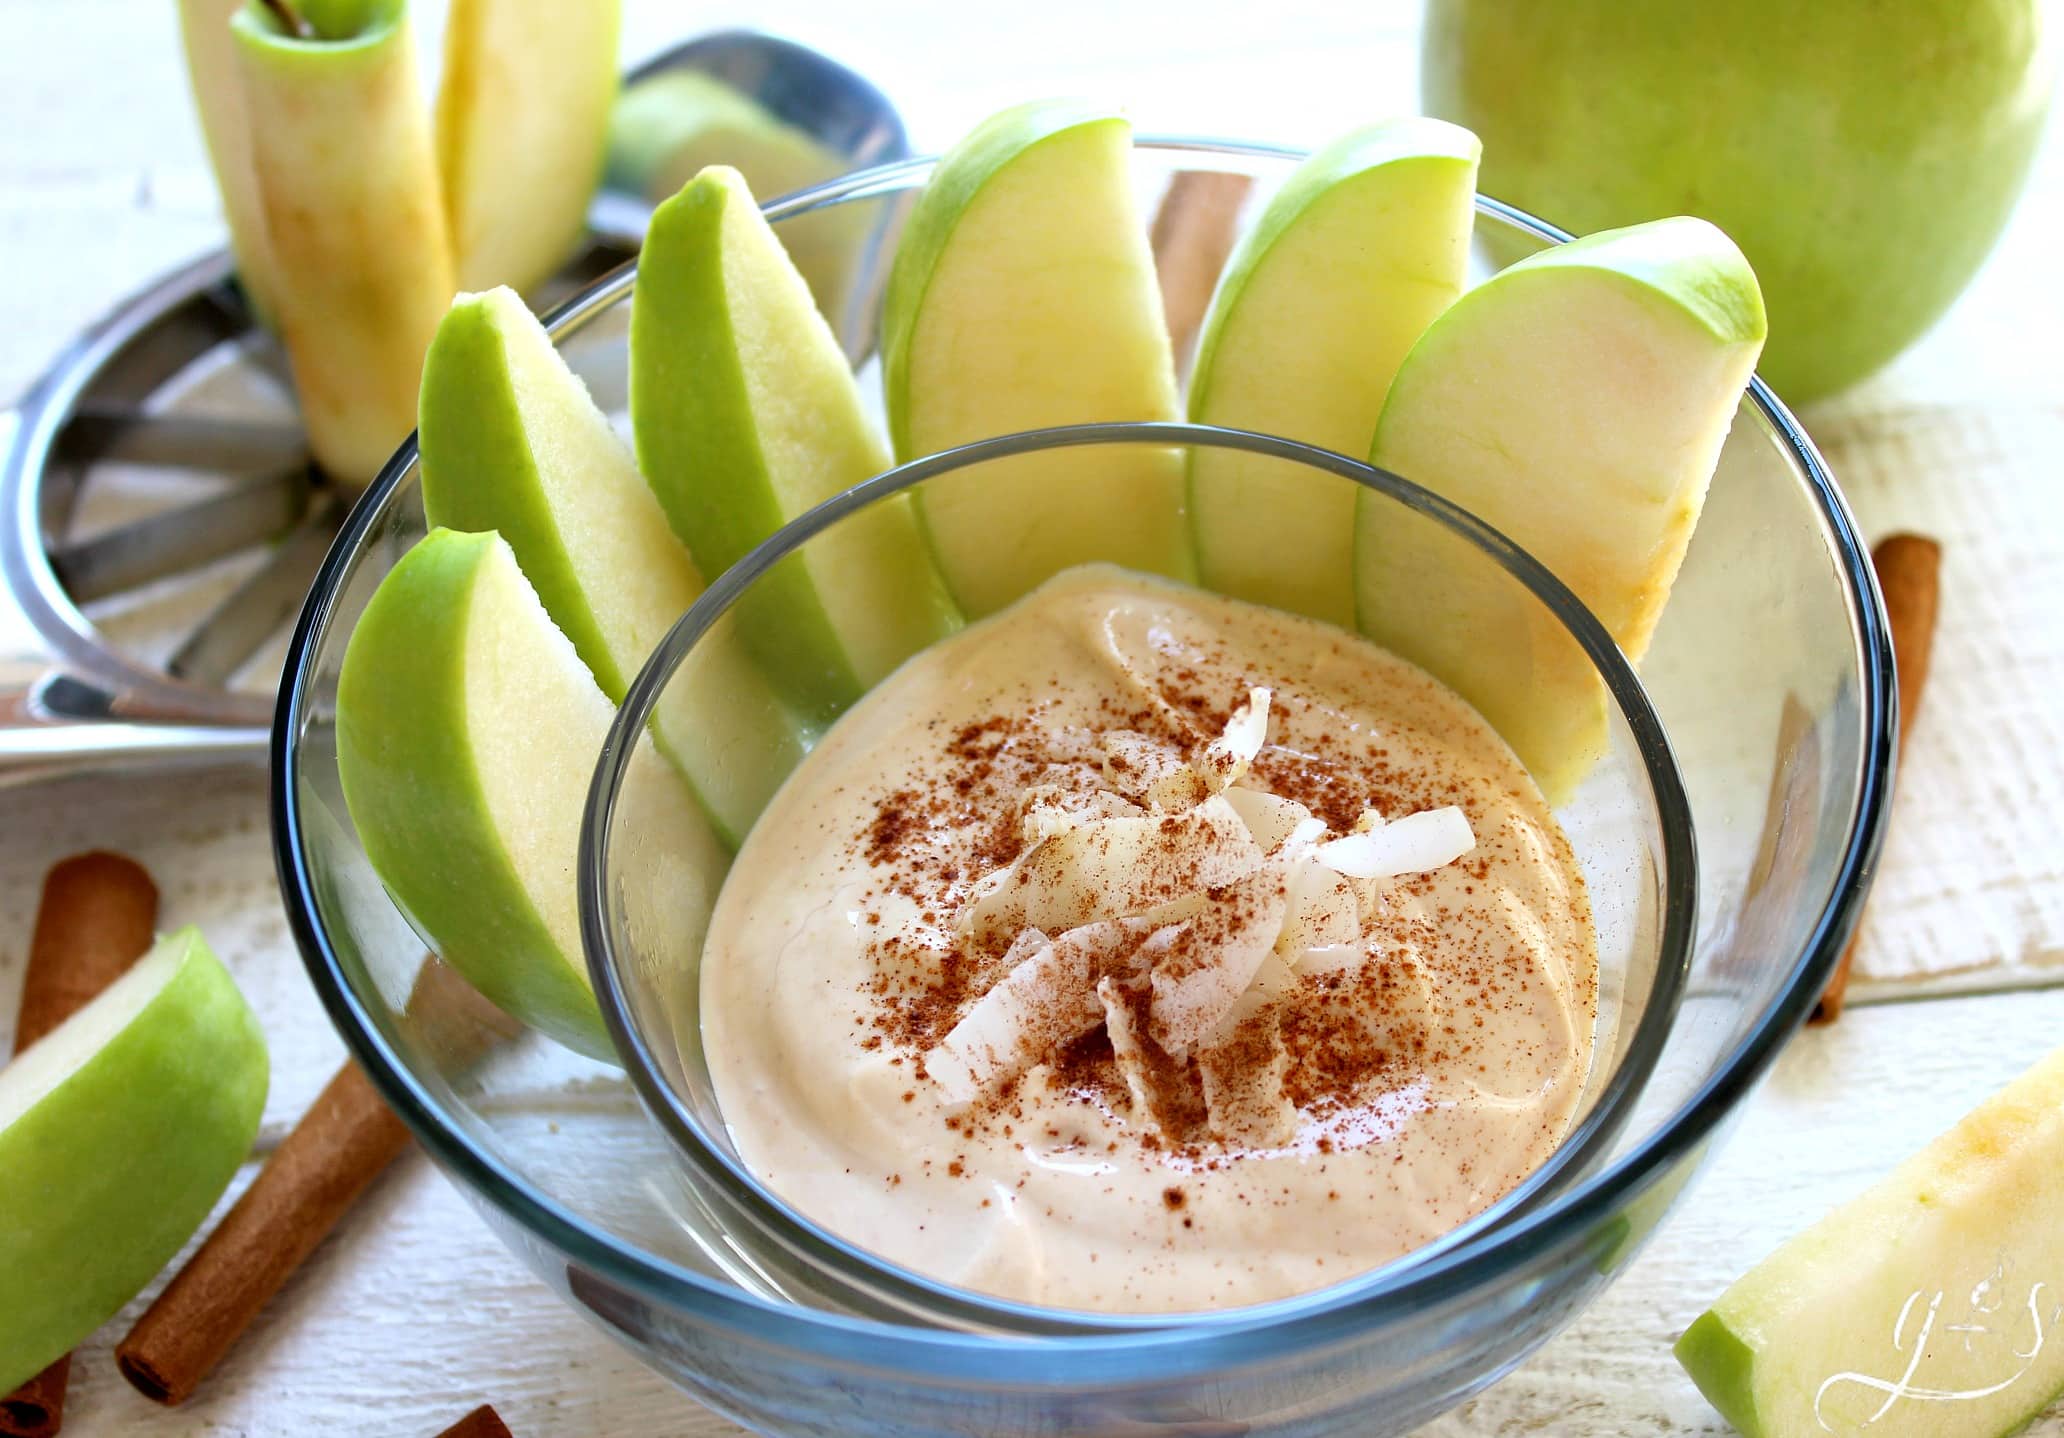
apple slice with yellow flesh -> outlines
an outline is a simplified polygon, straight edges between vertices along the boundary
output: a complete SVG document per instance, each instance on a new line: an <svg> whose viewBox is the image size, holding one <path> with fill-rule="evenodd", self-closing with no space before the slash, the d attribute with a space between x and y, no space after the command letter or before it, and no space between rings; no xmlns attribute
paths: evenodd
<svg viewBox="0 0 2064 1438"><path fill-rule="evenodd" d="M352 633L339 678L337 714L338 763L348 809L376 873L438 953L502 1009L581 1053L608 1060L613 1053L589 984L579 932L576 875L579 834L591 777L614 712L569 641L554 625L501 537L439 529L417 544L385 577ZM674 856L685 896L670 915L692 952L729 858L710 823L674 772L641 742L641 770L625 788L626 822L658 853Z"/></svg>
<svg viewBox="0 0 2064 1438"><path fill-rule="evenodd" d="M239 282L255 315L271 325L276 285L252 164L252 151L241 78L237 70L230 21L246 0L179 0L181 36L193 98L220 195Z"/></svg>
<svg viewBox="0 0 2064 1438"><path fill-rule="evenodd" d="M2064 1254L2056 1217L2064 1199L2064 1051L2059 1049L1983 1104L1868 1191L1785 1244L1727 1290L1680 1338L1675 1354L1702 1391L1728 1421L1750 1438L1820 1438L1829 1433L1949 1438L2016 1433L2064 1388L2064 1290L2058 1277Z"/></svg>
<svg viewBox="0 0 2064 1438"><path fill-rule="evenodd" d="M1480 145L1466 130L1437 120L1409 117L1357 131L1316 152L1291 174L1229 259L1203 330L1188 402L1192 420L1288 437L1357 457L1367 454L1392 377L1421 332L1463 291ZM1189 504L1201 583L1213 590L1352 628L1354 620L1353 516L1356 487L1348 480L1315 482L1308 472L1288 473L1280 460L1228 450L1198 449L1189 456Z"/></svg>
<svg viewBox="0 0 2064 1438"><path fill-rule="evenodd" d="M1398 369L1377 427L1371 461L1453 500L1532 553L1576 593L1631 659L1639 661L1662 609L1695 526L1715 464L1764 339L1765 316L1755 276L1734 243L1704 220L1673 218L1594 235L1529 256L1465 294L1429 327ZM1604 693L1594 668L1551 614L1487 559L1429 521L1374 493L1359 495L1356 528L1357 618L1364 633L1441 678L1477 706L1526 763L1553 802L1565 797L1605 744Z"/></svg>
<svg viewBox="0 0 2064 1438"><path fill-rule="evenodd" d="M611 115L605 178L614 187L661 204L712 164L735 167L757 196L771 198L791 194L830 180L852 168L840 154L711 74L670 68L625 88ZM825 315L839 317L876 211L864 204L844 204L784 219L779 238Z"/></svg>
<svg viewBox="0 0 2064 1438"><path fill-rule="evenodd" d="M641 467L673 526L705 573L722 573L789 520L891 466L887 450L869 423L843 352L737 171L713 166L656 211L641 250L631 321L631 411ZM740 607L741 630L807 715L831 718L911 655L957 625L957 613L932 565L906 501L899 496L851 517L807 544L755 585Z"/></svg>
<svg viewBox="0 0 2064 1438"><path fill-rule="evenodd" d="M325 471L346 484L364 484L375 476L414 427L422 356L454 291L452 264L430 135L419 93L413 40L403 0L334 0L304 7L312 35L288 34L270 8L252 1L231 21L251 142L254 185L264 217L272 268L274 317L288 352L311 447Z"/></svg>
<svg viewBox="0 0 2064 1438"><path fill-rule="evenodd" d="M1152 257L1133 191L1130 126L1120 115L1078 101L1023 105L991 117L943 157L909 218L891 271L882 318L883 385L895 452L903 460L1004 433L1077 422L1171 420L1179 414L1173 367ZM996 611L1065 567L1099 560L1187 580L1194 570L1183 508L1183 469L1178 453L1143 445L1064 450L994 462L928 483L915 497L921 521L951 591L970 618Z"/></svg>
<svg viewBox="0 0 2064 1438"><path fill-rule="evenodd" d="M614 107L609 128L606 174L611 184L658 202L675 194L710 165L728 165L740 171L759 195L778 196L800 190L837 175L847 168L839 156L806 132L784 122L751 98L711 74L673 68L648 77L625 89Z"/></svg>
<svg viewBox="0 0 2064 1438"><path fill-rule="evenodd" d="M436 115L437 155L458 286L469 291L505 284L526 293L564 264L585 232L588 206L601 176L612 107L616 97L620 0L454 0L447 23Z"/></svg>
<svg viewBox="0 0 2064 1438"><path fill-rule="evenodd" d="M0 1070L0 1270L7 1294L0 1306L0 1394L10 1391L81 1341L146 1286L200 1226L250 1151L268 1089L268 1054L258 1023L231 977L195 929L167 936L106 990Z"/></svg>
<svg viewBox="0 0 2064 1438"><path fill-rule="evenodd" d="M425 361L419 427L423 499L428 522L455 530L500 532L554 622L571 641L606 698L619 704L643 662L704 587L622 440L521 299L503 288L458 298L440 326ZM654 738L698 794L726 842L734 847L802 754L801 726L742 648L718 634L702 642L712 668L666 689L654 714Z"/></svg>

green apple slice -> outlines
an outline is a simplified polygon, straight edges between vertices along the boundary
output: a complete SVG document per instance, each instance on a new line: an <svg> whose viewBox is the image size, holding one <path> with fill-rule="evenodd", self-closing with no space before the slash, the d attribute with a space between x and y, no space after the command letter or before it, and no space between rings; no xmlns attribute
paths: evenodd
<svg viewBox="0 0 2064 1438"><path fill-rule="evenodd" d="M570 640L608 700L619 704L641 665L704 586L623 442L521 299L504 288L459 299L444 319L425 359L419 430L424 507L430 524L465 531L496 531L507 541L554 623ZM665 689L652 724L660 748L690 782L727 843L734 847L804 751L799 724L740 646L713 635L704 645L712 669Z"/></svg>
<svg viewBox="0 0 2064 1438"><path fill-rule="evenodd" d="M388 573L353 631L339 678L337 709L338 762L347 805L374 869L441 956L502 1009L581 1053L608 1059L612 1051L590 988L579 933L575 865L586 794L614 710L567 639L555 627L499 535L435 530ZM655 851L675 856L693 891L672 916L692 949L729 857L685 785L656 756L625 788L626 825Z"/></svg>
<svg viewBox="0 0 2064 1438"><path fill-rule="evenodd" d="M674 68L651 76L626 89L616 103L609 126L605 177L615 187L659 201L671 196L711 165L730 165L744 174L756 193L777 196L801 190L836 175L847 168L840 157L804 131L783 122L757 102L712 75Z"/></svg>
<svg viewBox="0 0 2064 1438"><path fill-rule="evenodd" d="M1032 103L991 117L943 157L907 223L892 270L881 318L885 397L896 455L905 460L994 435L1073 422L1170 420L1178 415L1176 383L1152 256L1133 192L1129 124L1117 114L1076 101ZM1194 572L1182 500L1182 461L1173 450L1126 446L1072 450L995 462L929 483L915 498L925 531L954 597L971 617L996 611L1067 566L1100 560L1184 579Z"/></svg>
<svg viewBox="0 0 2064 1438"><path fill-rule="evenodd" d="M245 0L180 0L180 27L193 98L222 203L239 282L254 313L269 325L272 321L275 289L262 209L257 195L242 85L237 69L229 21Z"/></svg>
<svg viewBox="0 0 2064 1438"><path fill-rule="evenodd" d="M2064 1242L2055 1219L2064 1196L2064 1049L2048 1056L1865 1193L1791 1240L1733 1285L1677 1342L1676 1356L1720 1413L1749 1438L1861 1433L1945 1437L2015 1433L2064 1389L2064 1286Z"/></svg>
<svg viewBox="0 0 2064 1438"><path fill-rule="evenodd" d="M1230 258L1205 323L1188 400L1193 421L1285 436L1357 457L1367 454L1392 377L1421 332L1463 291L1480 145L1468 131L1437 120L1410 117L1359 130L1318 151L1292 173ZM1353 513L1356 488L1349 480L1316 484L1308 473L1288 473L1280 461L1228 450L1199 449L1189 456L1189 507L1201 583L1222 593L1352 627L1354 620Z"/></svg>
<svg viewBox="0 0 2064 1438"><path fill-rule="evenodd" d="M660 205L711 165L732 165L759 196L780 196L811 188L851 169L844 156L711 74L690 70L661 70L625 90L609 119L609 158L603 174L606 183ZM781 222L780 241L823 312L838 319L873 214L866 204L838 204Z"/></svg>
<svg viewBox="0 0 2064 1438"><path fill-rule="evenodd" d="M620 0L455 0L448 18L436 117L438 162L459 287L472 291L503 284L528 292L565 262L585 231L588 206L601 175L610 116L618 86L616 63Z"/></svg>
<svg viewBox="0 0 2064 1438"><path fill-rule="evenodd" d="M821 184L851 169L843 156L712 75L674 68L649 77L625 90L612 113L605 178L609 184L657 203L667 200L710 165L728 165L740 171L756 196L781 197ZM786 218L780 225L779 239L825 315L839 319L876 212L866 204L844 204Z"/></svg>
<svg viewBox="0 0 2064 1438"><path fill-rule="evenodd" d="M1529 256L1466 294L1430 326L1399 368L1378 424L1371 461L1448 497L1533 553L1576 593L1631 658L1640 659L1675 578L1721 448L1763 342L1766 322L1755 275L1731 240L1704 220L1673 218L1595 235ZM1604 695L1593 667L1553 617L1485 559L1430 522L1373 493L1358 496L1356 555L1358 623L1366 634L1431 671L1474 703L1527 764L1552 801L1565 796L1605 743Z"/></svg>
<svg viewBox="0 0 2064 1438"><path fill-rule="evenodd" d="M318 33L306 38L284 34L270 9L253 0L232 20L257 195L265 217L275 320L291 361L297 394L314 453L326 471L347 484L373 479L414 427L422 355L453 293L451 259L430 136L420 100L412 36L403 0L343 0L306 10Z"/></svg>
<svg viewBox="0 0 2064 1438"><path fill-rule="evenodd" d="M91 1002L0 1070L0 1272L6 1276L6 1299L0 1303L0 1394L10 1391L76 1345L140 1291L200 1226L244 1160L255 1137L268 1088L268 1053L258 1024L231 977L195 930L189 927L165 938Z"/></svg>
<svg viewBox="0 0 2064 1438"><path fill-rule="evenodd" d="M886 448L869 423L843 352L737 170L713 166L656 211L641 250L631 320L631 410L640 463L668 518L705 573L721 573L799 514L891 466ZM903 499L898 497L851 517L809 543L756 585L739 610L745 635L806 713L833 717L913 653L954 627L958 619Z"/></svg>

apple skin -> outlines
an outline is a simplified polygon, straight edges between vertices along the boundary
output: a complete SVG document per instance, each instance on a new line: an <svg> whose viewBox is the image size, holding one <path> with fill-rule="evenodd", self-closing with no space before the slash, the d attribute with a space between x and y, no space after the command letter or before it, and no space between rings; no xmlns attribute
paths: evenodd
<svg viewBox="0 0 2064 1438"><path fill-rule="evenodd" d="M648 642L635 654L610 643L624 624L612 612L623 596L595 588L589 566L605 559L620 562L610 581L650 586L652 609L668 611L668 626L699 596L703 586L684 549L664 531L665 520L625 446L514 290L504 288L456 297L425 356L418 426L425 517L433 527L470 532L496 531L507 541L553 620L572 643L605 694L617 703L663 631L635 636ZM580 526L599 524L624 546L606 555L570 553L569 544L593 538Z"/></svg>
<svg viewBox="0 0 2064 1438"><path fill-rule="evenodd" d="M231 21L251 138L254 173L273 267L275 320L291 361L297 394L314 453L327 473L348 485L369 482L413 429L422 355L454 291L450 252L428 128L419 96L413 42L402 0L370 0L357 8L366 24L343 39L299 39L285 36L255 0Z"/></svg>
<svg viewBox="0 0 2064 1438"><path fill-rule="evenodd" d="M2064 1388L2064 1350L2054 1342L2055 1273L2062 1254L2054 1217L2064 1200L2064 1049L2048 1055L1871 1188L1788 1241L1735 1283L1678 1339L1674 1354L1710 1402L1748 1438L1823 1438L1828 1432L1902 1435L2005 1434L2018 1432ZM1910 1362L1913 1387L1970 1395L1951 1402L1900 1401L1873 1418L1887 1397L1882 1390L1828 1380L1847 1372L1895 1380ZM1910 1305L1902 1351L1892 1335Z"/></svg>
<svg viewBox="0 0 2064 1438"><path fill-rule="evenodd" d="M1719 4L1696 0L1571 0L1529 7L1500 0L1429 0L1422 53L1422 100L1428 112L1470 127L1484 139L1483 189L1578 234L1684 212L1710 219L1732 236L1756 267L1769 308L1771 334L1762 372L1782 398L1799 405L1830 394L1877 370L1926 330L1962 291L1996 240L2026 179L2047 107L2054 63L2044 52L2042 0L1814 0L1756 0Z"/></svg>
<svg viewBox="0 0 2064 1438"><path fill-rule="evenodd" d="M337 686L338 765L347 807L375 872L442 958L503 1010L581 1053L613 1062L613 1052L591 990L580 937L575 870L580 829L592 772L614 712L568 641L552 623L499 535L435 530L389 571L352 632ZM644 741L634 762L646 765L624 789L625 825L678 870L684 897L670 917L691 952L729 858L689 791Z"/></svg>
<svg viewBox="0 0 2064 1438"><path fill-rule="evenodd" d="M1372 444L1371 461L1458 503L1538 558L1582 600L1629 657L1639 661L1669 593L1767 327L1755 275L1729 238L1701 219L1678 217L1598 234L1532 255L1469 291L1430 325L1397 371ZM1428 520L1371 491L1356 499L1357 626L1371 638L1430 671L1475 704L1526 764L1552 803L1566 798L1606 742L1604 696L1595 668L1556 619L1492 562Z"/></svg>
<svg viewBox="0 0 2064 1438"><path fill-rule="evenodd" d="M459 288L473 291L504 284L527 293L566 262L585 232L588 206L601 176L611 112L618 91L617 53L621 0L454 0L447 24L436 115L438 165Z"/></svg>
<svg viewBox="0 0 2064 1438"><path fill-rule="evenodd" d="M221 198L240 285L255 316L270 327L276 287L262 209L257 195L242 85L236 66L230 22L245 0L180 0L181 35L193 98Z"/></svg>
<svg viewBox="0 0 2064 1438"><path fill-rule="evenodd" d="M632 417L640 464L673 527L705 573L721 574L791 519L890 467L888 451L866 417L845 355L737 171L712 166L656 210L641 250L630 327ZM740 631L806 717L831 719L904 660L957 626L958 614L930 560L906 501L899 496L839 523L758 581L739 607Z"/></svg>
<svg viewBox="0 0 2064 1438"><path fill-rule="evenodd" d="M351 634L337 688L338 763L348 810L375 871L443 957L496 1005L583 1054L608 1057L607 1034L565 926L550 923L493 819L473 746L466 680L466 640L478 578L498 552L512 569L513 557L498 536L435 529L386 575ZM552 704L557 722L594 738L597 753L609 719L609 701L593 689L571 709L540 692L539 705ZM540 771L537 786L563 799L543 822L567 818L568 775Z"/></svg>
<svg viewBox="0 0 2064 1438"><path fill-rule="evenodd" d="M994 435L1069 423L1174 419L1180 414L1173 365L1152 256L1134 198L1129 124L1117 113L1076 100L1022 105L987 119L942 158L906 224L890 274L881 323L884 393L895 453L902 461ZM1071 564L1104 561L1188 581L1195 565L1183 512L1183 460L1172 450L1129 446L1018 457L931 482L913 496L920 522L952 594L970 618L996 611Z"/></svg>
<svg viewBox="0 0 2064 1438"><path fill-rule="evenodd" d="M1698 1317L1674 1345L1673 1352L1703 1393L1727 1421L1747 1438L1762 1438L1762 1425L1757 1421L1754 1397L1755 1351L1710 1310Z"/></svg>
<svg viewBox="0 0 2064 1438"><path fill-rule="evenodd" d="M1418 336L1460 293L1465 283L1480 144L1466 131L1438 120L1410 116L1356 131L1312 154L1284 183L1228 260L1203 329L1189 395L1190 418L1198 422L1282 435L1356 457L1366 454L1393 375ZM1283 477L1280 461L1199 447L1188 458L1189 510L1201 584L1222 593L1349 627L1354 624L1353 522L1356 488L1350 481L1322 482L1305 473Z"/></svg>
<svg viewBox="0 0 2064 1438"><path fill-rule="evenodd" d="M626 446L521 299L505 288L458 297L425 356L419 427L423 500L429 524L465 531L496 531L507 541L552 620L572 643L607 699L620 704L639 668L705 587ZM776 788L803 756L802 727L743 648L718 635L697 646L706 666L694 679L669 685L654 712L654 738L700 799L728 845L735 847Z"/></svg>
<svg viewBox="0 0 2064 1438"><path fill-rule="evenodd" d="M43 1092L0 1133L0 1272L6 1275L7 1300L0 1304L0 1393L8 1392L71 1349L139 1293L200 1227L250 1151L268 1091L268 1053L258 1024L231 977L194 928L169 935L96 999L19 1056L0 1079L0 1113L8 1112L8 1083Z"/></svg>

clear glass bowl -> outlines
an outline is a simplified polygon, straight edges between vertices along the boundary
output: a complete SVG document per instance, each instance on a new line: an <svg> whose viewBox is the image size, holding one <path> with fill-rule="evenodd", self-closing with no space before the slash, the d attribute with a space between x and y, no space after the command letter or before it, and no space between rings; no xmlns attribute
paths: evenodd
<svg viewBox="0 0 2064 1438"><path fill-rule="evenodd" d="M626 791L656 792L643 770L666 763L638 739L661 704L700 714L724 703L736 656L778 643L784 560L836 548L879 507L938 485L981 485L985 473L1030 454L1068 450L1236 450L1268 457L1272 491L1364 484L1380 516L1416 510L1460 537L1454 561L1489 610L1580 651L1564 662L1592 677L1605 719L1604 754L1557 812L1585 875L1598 935L1599 1007L1596 1054L1569 1133L1546 1164L1490 1210L1413 1257L1417 1262L1536 1206L1603 1163L1663 1051L1689 969L1697 902L1692 817L1670 745L1638 677L1598 621L1537 561L1440 497L1347 457L1275 437L1183 424L1108 423L1009 435L910 462L863 484L791 524L728 571L659 647L625 697L595 775L578 874L589 963L603 1013L641 1098L679 1150L713 1242L720 1233L769 1297L940 1326L974 1326L1002 1333L1087 1333L1197 1324L1280 1322L1348 1303L1388 1281L1368 1274L1270 1310L1128 1317L1023 1306L948 1286L868 1255L761 1189L740 1157L723 1118L702 1046L700 926L686 913L678 857L651 840L651 806L619 803ZM717 787L733 792L746 776L719 774ZM1286 549L1280 559L1290 573L1305 556Z"/></svg>
<svg viewBox="0 0 2064 1438"><path fill-rule="evenodd" d="M769 1200L739 1173L675 1036L693 984L645 985L625 960L694 961L625 932L643 891L636 846L609 829L611 782L627 762L619 745L603 756L581 861L591 962L635 1079L529 1036L487 1058L407 1006L424 945L382 890L353 833L337 782L334 685L353 623L379 581L424 529L411 442L353 512L302 616L285 669L274 740L275 846L290 919L318 988L354 1053L423 1143L513 1249L571 1303L685 1389L744 1423L789 1433L1366 1433L1405 1431L1498 1377L1577 1313L1636 1254L1741 1100L1809 1010L1853 924L1881 833L1895 733L1889 641L1867 557L1844 503L1800 428L1759 383L1743 402L1671 604L1636 683L1584 614L1524 556L1400 482L1339 457L1263 439L1171 428L1159 442L1260 445L1320 483L1346 476L1445 519L1582 640L1613 696L1613 753L1563 816L1619 926L1601 945L1618 1010L1579 1129L1542 1174L1463 1230L1373 1274L1297 1299L1198 1318L1115 1319L1001 1305L878 1265ZM858 175L770 207L774 221L831 206L853 207L854 268L838 328L850 354L868 354L894 231L930 165L918 161ZM618 730L666 684L705 628L732 623L730 607L770 557L888 490L994 453L988 449L908 466L807 516L710 588L639 680ZM606 408L622 407L630 274L621 271L555 312L553 331ZM1279 181L1297 156L1274 148L1144 141L1135 153L1144 192L1184 169L1227 170ZM1479 201L1476 252L1485 271L1565 237L1495 201ZM1069 438L1108 445L1143 439L1089 426Z"/></svg>

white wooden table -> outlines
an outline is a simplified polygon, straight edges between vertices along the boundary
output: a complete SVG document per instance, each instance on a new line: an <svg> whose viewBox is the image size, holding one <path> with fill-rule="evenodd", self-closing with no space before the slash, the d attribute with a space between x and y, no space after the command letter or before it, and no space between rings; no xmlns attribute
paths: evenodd
<svg viewBox="0 0 2064 1438"><path fill-rule="evenodd" d="M2064 209L2064 149L2054 127L2027 202L1989 268L1945 325L1886 374L1808 417L1871 534L1911 525L1944 537L1949 557L1935 684L1915 738L1857 990L1840 1025L1800 1036L1750 1104L1728 1147L1645 1255L1576 1325L1508 1380L1439 1426L1440 1434L1723 1432L1668 1354L1673 1336L1737 1273L1948 1124L2064 1034L2064 872L2055 837L2064 803L2064 676L2055 636L2064 559L2064 293L2052 270ZM147 1405L115 1374L109 1350L136 1310L111 1323L74 1366L69 1434L434 1433L479 1401L492 1400L517 1433L731 1433L579 1321L507 1255L427 1162L412 1154L374 1188L194 1400L176 1412ZM1180 24L1089 0L1054 0L978 18L910 0L773 0L755 11L630 0L625 57L645 55L687 29L747 21L809 39L873 75L901 102L919 145L938 145L995 106L1038 93L1095 92L1125 101L1143 126L1307 141L1414 102L1414 6L1253 5L1191 0ZM221 238L211 183L189 113L169 0L0 0L0 398L20 391L68 336L122 295ZM280 914L266 839L263 775L239 771L123 783L77 780L0 797L0 1046L8 1040L37 886L49 861L88 845L134 852L161 882L164 924L201 923L266 1021L276 1066L261 1152L305 1106L342 1054L306 983ZM438 6L422 9L432 53ZM1984 713L1977 729L1943 717ZM2064 1433L2055 1413L2034 1431Z"/></svg>

